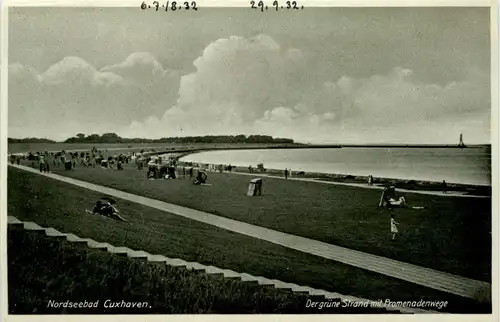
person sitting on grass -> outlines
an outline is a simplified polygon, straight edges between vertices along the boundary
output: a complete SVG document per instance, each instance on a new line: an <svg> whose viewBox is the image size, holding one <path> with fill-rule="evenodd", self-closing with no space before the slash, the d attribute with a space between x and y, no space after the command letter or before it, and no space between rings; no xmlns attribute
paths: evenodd
<svg viewBox="0 0 500 322"><path fill-rule="evenodd" d="M396 198L395 186L391 186L383 190L378 206L381 207L407 207L407 204L405 198L401 196L402 197Z"/></svg>
<svg viewBox="0 0 500 322"><path fill-rule="evenodd" d="M383 190L380 200L378 204L378 207L396 208L401 208L414 209L419 210L426 209L426 206L409 206L405 198L405 197L402 196L398 198L396 197L395 188L394 186L391 186Z"/></svg>
<svg viewBox="0 0 500 322"><path fill-rule="evenodd" d="M400 224L394 220L395 216L394 214L391 214L390 227L392 235L392 240L395 240L396 236L398 232L398 228L396 227Z"/></svg>

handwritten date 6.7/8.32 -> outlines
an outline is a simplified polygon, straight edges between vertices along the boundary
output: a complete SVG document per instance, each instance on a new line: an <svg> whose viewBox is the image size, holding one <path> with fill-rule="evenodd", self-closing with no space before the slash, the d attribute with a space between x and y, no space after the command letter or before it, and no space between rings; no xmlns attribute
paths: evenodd
<svg viewBox="0 0 500 322"><path fill-rule="evenodd" d="M303 4L302 6L297 3L297 1L284 1L280 2L276 0L271 4L273 5L267 5L262 1L257 2L252 0L250 3L251 7L251 9L259 9L263 12L268 10L271 9L275 9L275 11L284 10L300 10L304 9L304 8Z"/></svg>
<svg viewBox="0 0 500 322"><path fill-rule="evenodd" d="M196 1L189 1L181 2L183 1L178 2L174 1L167 1L163 3L161 5L159 1L154 1L153 0L152 5L147 4L145 0L143 3L142 1L141 6L140 6L142 10L153 9L157 11L161 9L165 11L171 11L192 10L196 11L198 10L197 6Z"/></svg>

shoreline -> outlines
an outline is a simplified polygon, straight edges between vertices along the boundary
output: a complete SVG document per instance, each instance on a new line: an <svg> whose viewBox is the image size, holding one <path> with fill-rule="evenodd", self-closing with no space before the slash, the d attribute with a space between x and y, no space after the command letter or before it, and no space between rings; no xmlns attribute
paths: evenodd
<svg viewBox="0 0 500 322"><path fill-rule="evenodd" d="M398 188L412 190L442 191L442 181L434 181L425 179L393 178L385 176L372 176L374 186L389 186L394 185ZM368 175L359 175L344 173L335 173L311 171L293 171L292 177L314 179L320 181L340 182L358 184L368 184ZM474 194L474 192L480 192L480 195L491 195L492 184L481 184L452 182L446 181L447 191L461 192L468 194ZM174 154L181 154L175 158L177 161L185 163L204 165L208 168L210 166L218 166L218 164L189 161L181 161L180 159L189 155L204 152L214 151L212 150L197 151L179 150L159 153L155 152L147 155ZM254 173L270 174L284 176L284 169L265 168L265 172L260 172L254 167ZM249 173L248 167L240 166L233 166L234 171L246 173ZM226 149L230 151L235 149Z"/></svg>
<svg viewBox="0 0 500 322"><path fill-rule="evenodd" d="M215 164L196 162L180 161L180 159L189 155L203 152L218 151L243 150L264 149L292 149L317 148L328 147L325 145L305 145L295 143L290 145L286 144L256 145L244 147L235 147L228 144L225 146L217 146L217 144L210 144L188 148L186 145L173 147L166 147L164 151L161 147L142 147L149 150L142 153L143 156L165 155L173 154L178 162L186 164L197 164L201 167L219 166ZM373 186L385 187L393 185L397 188L406 190L421 191L442 191L442 182L416 179L391 178L387 177L373 176ZM368 176L364 175L356 175L307 171L296 171L292 173L291 178L300 178L311 179L319 182L323 181L363 185L368 185ZM492 192L492 185L447 182L447 192L453 192L465 195L491 196ZM284 170L276 169L267 169L263 172L258 171L255 167L253 174L271 175L284 177ZM132 145L128 147L118 148L102 148L110 151L117 150L134 150L141 147ZM233 168L235 172L249 174L248 167L234 166ZM359 147L361 148L368 147L386 147L381 145L379 146L349 146L353 148ZM394 147L411 148L415 146L405 145L407 146L391 146ZM429 146L428 147L445 147L449 148L454 146ZM467 148L484 147L482 146L468 146ZM76 150L67 150L67 152L78 151ZM331 149L332 145L327 145ZM82 149L77 152L86 150Z"/></svg>
<svg viewBox="0 0 500 322"><path fill-rule="evenodd" d="M289 178L294 179L309 179L320 182L324 181L329 182L341 183L357 185L369 187L388 187L393 185L398 189L410 191L419 191L442 192L442 183L435 181L379 177L373 176L373 181L372 186L368 185L368 176L314 172L299 171L293 172ZM464 195L483 196L491 196L492 192L492 185L482 185L455 183L447 183L447 193L452 194L452 193ZM284 170L274 169L266 169L263 171L259 171L255 167L253 172L249 172L248 168L238 166L234 166L231 172L257 176L261 175L266 176L275 176L284 177ZM194 165L207 170L214 167L216 168L219 165L207 163L179 161L182 158L190 153L187 153L175 158L182 164L189 165ZM229 172L225 170L222 172Z"/></svg>

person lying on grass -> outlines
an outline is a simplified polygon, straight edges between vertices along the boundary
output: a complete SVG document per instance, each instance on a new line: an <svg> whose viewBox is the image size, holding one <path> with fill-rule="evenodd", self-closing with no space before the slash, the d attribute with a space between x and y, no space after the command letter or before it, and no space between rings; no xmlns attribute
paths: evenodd
<svg viewBox="0 0 500 322"><path fill-rule="evenodd" d="M96 203L92 212L90 213L93 215L100 215L111 218L123 221L127 221L119 215L119 211L114 205L117 203L113 199L105 197L104 197L99 200Z"/></svg>

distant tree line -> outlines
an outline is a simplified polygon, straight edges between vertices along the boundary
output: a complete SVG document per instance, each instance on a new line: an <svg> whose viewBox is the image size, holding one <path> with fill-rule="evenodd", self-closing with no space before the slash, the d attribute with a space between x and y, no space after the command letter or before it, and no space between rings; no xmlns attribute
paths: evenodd
<svg viewBox="0 0 500 322"><path fill-rule="evenodd" d="M260 135L252 135L248 136L242 135L197 136L179 137L172 137L157 139L131 138L123 138L114 133L105 133L101 135L95 134L87 135L80 133L73 137L69 138L64 141L64 143L177 143L181 144L188 143L282 143L294 143L293 139L279 138L273 138L272 136ZM38 139L34 138L26 139L13 139L9 138L9 143L55 143L57 142L45 139Z"/></svg>
<svg viewBox="0 0 500 322"><path fill-rule="evenodd" d="M52 140L41 138L24 138L22 139L8 138L8 143L55 143L57 142Z"/></svg>

